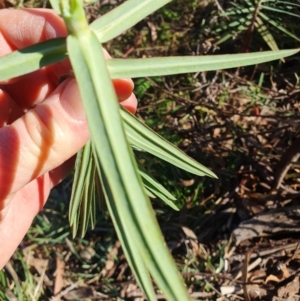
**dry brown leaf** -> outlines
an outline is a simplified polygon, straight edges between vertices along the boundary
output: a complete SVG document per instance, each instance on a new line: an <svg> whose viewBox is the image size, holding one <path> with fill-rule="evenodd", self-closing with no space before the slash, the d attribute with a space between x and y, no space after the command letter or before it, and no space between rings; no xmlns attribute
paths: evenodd
<svg viewBox="0 0 300 301"><path fill-rule="evenodd" d="M247 283L246 285L248 278L248 267L251 255L253 251L253 249L249 249L251 250L248 250L245 256L245 259L242 268L242 276L243 286L244 296L246 301L251 301L248 293Z"/></svg>
<svg viewBox="0 0 300 301"><path fill-rule="evenodd" d="M251 219L240 223L239 227L233 231L232 236L236 243L237 246L240 242L257 237L261 237L270 236L277 234L288 233L299 233L300 229L300 225L299 221L300 215L300 206L292 206L288 207L267 211L268 212L257 215Z"/></svg>
<svg viewBox="0 0 300 301"><path fill-rule="evenodd" d="M120 293L121 298L134 298L135 300L139 300L143 301L145 299L142 297L142 293L141 291L136 284L132 283L129 283L125 285Z"/></svg>
<svg viewBox="0 0 300 301"><path fill-rule="evenodd" d="M267 290L263 288L262 288L258 285L248 285L247 288L247 292L250 299L251 300L266 300L263 298L267 296Z"/></svg>
<svg viewBox="0 0 300 301"><path fill-rule="evenodd" d="M250 282L263 282L263 278L264 280L266 276L266 271L263 269L260 269L256 270L252 272L248 272L248 278Z"/></svg>
<svg viewBox="0 0 300 301"><path fill-rule="evenodd" d="M35 268L39 274L43 279L43 282L48 286L53 286L53 281L49 279L49 278L45 273L48 267L49 261L48 259L43 259L34 257L31 253L32 252L28 252L26 256L26 263L31 266Z"/></svg>
<svg viewBox="0 0 300 301"><path fill-rule="evenodd" d="M9 298L10 301L19 301L17 297L13 294L14 293L9 290L8 289L5 293L6 297Z"/></svg>
<svg viewBox="0 0 300 301"><path fill-rule="evenodd" d="M96 253L94 249L92 247L88 246L81 250L79 254L82 259L87 262L90 262L95 255Z"/></svg>
<svg viewBox="0 0 300 301"><path fill-rule="evenodd" d="M64 299L65 299L68 301L86 300L87 298L91 298L90 299L95 296L94 291L95 290L91 287L80 287L75 289L63 295Z"/></svg>
<svg viewBox="0 0 300 301"><path fill-rule="evenodd" d="M271 282L271 281L279 283L281 280L278 276L272 274L270 275L266 278L265 283Z"/></svg>
<svg viewBox="0 0 300 301"><path fill-rule="evenodd" d="M192 251L197 255L198 255L199 247L198 239L195 233L190 229L184 226L181 226L181 228L189 242L191 246Z"/></svg>
<svg viewBox="0 0 300 301"><path fill-rule="evenodd" d="M64 286L64 278L63 280L65 265L65 261L58 257L56 257L56 269L54 274L55 278L54 287L54 295L57 295L61 291ZM56 300L58 301L62 300L60 298Z"/></svg>
<svg viewBox="0 0 300 301"><path fill-rule="evenodd" d="M293 297L297 294L299 294L300 285L299 282L299 276L293 276L291 280L286 285L279 288L277 292L279 298L288 298Z"/></svg>
<svg viewBox="0 0 300 301"><path fill-rule="evenodd" d="M195 181L194 179L189 179L191 180L184 180L180 181L179 185L182 187L188 187L193 185Z"/></svg>

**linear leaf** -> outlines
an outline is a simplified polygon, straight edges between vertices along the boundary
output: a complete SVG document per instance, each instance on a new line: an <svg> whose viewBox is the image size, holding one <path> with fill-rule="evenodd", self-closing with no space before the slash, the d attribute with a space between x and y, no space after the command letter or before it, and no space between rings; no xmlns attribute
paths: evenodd
<svg viewBox="0 0 300 301"><path fill-rule="evenodd" d="M69 53L72 65L74 69L87 115L89 127L94 147L111 193L113 202L120 217L121 225L127 229L131 236L129 240L134 240L137 247L136 252L140 252L141 257L158 285L169 300L189 300L187 293L172 258L166 248L156 220L151 208L151 204L144 191L141 180L137 173L137 168L130 148L126 140L119 111L119 107L113 87L106 68L106 63L99 44L95 36L91 32L87 34L74 36L69 36L67 40Z"/></svg>
<svg viewBox="0 0 300 301"><path fill-rule="evenodd" d="M56 38L30 46L20 50L15 51L11 53L0 58L0 81L4 81L15 77L35 71L41 68L50 64L58 62L66 58L66 45L65 38Z"/></svg>
<svg viewBox="0 0 300 301"><path fill-rule="evenodd" d="M270 0L268 1L263 1L263 3L268 2L275 2L273 3L280 5L278 4L282 4L287 5L291 7L291 6L298 7L300 8L300 4L298 4L288 1L282 1L274 0Z"/></svg>
<svg viewBox="0 0 300 301"><path fill-rule="evenodd" d="M95 21L90 25L90 29L94 30L100 42L103 43L108 41L116 37L142 20L150 14L166 4L172 0L132 0L125 2L111 11Z"/></svg>
<svg viewBox="0 0 300 301"><path fill-rule="evenodd" d="M76 211L79 207L81 202L82 193L84 184L85 177L80 178L80 168L82 164L83 150L85 149L81 149L77 154L76 156L75 167L75 173L74 171L72 190L70 199L69 214L69 222L71 227L73 223L74 223ZM74 213L73 210L74 206L75 208Z"/></svg>
<svg viewBox="0 0 300 301"><path fill-rule="evenodd" d="M262 9L271 11L276 13L280 13L291 16L299 18L300 16L299 14L292 13L286 10L281 9L277 9L272 7L261 5L261 7ZM300 7L300 5L297 6Z"/></svg>
<svg viewBox="0 0 300 301"><path fill-rule="evenodd" d="M89 141L84 148L79 151L76 158L75 167L75 171L73 181L72 191L71 195L69 211L69 218L71 227L76 220L77 213L79 210L82 199L82 195L86 179L85 175L87 172L90 159L91 155L91 145Z"/></svg>
<svg viewBox="0 0 300 301"><path fill-rule="evenodd" d="M91 155L89 159L88 168L85 175L86 180L85 183L83 191L81 206L79 210L80 212L80 237L84 236L88 228L90 221L92 224L91 215L91 211L94 207L93 205L94 197L93 199L94 193L94 179L95 179L94 175L93 160L93 156Z"/></svg>
<svg viewBox="0 0 300 301"><path fill-rule="evenodd" d="M269 51L241 54L219 55L176 57L145 58L143 59L116 59L108 60L107 64L112 78L126 78L130 77L134 78L141 77L161 76L166 75L194 72L211 71L232 68L245 66L249 65L258 64L283 58L297 53L300 49L288 49L290 50Z"/></svg>
<svg viewBox="0 0 300 301"><path fill-rule="evenodd" d="M300 38L299 38L282 26L277 22L273 20L261 12L259 14L261 18L268 22L269 24L273 25L276 29L281 31L287 35L293 38L298 41L300 41Z"/></svg>
<svg viewBox="0 0 300 301"><path fill-rule="evenodd" d="M118 209L115 204L108 182L105 175L102 171L101 163L97 156L95 156L96 163L98 168L99 176L101 179L103 191L106 201L109 212L115 226L116 231L119 239L122 245L123 250L128 262L134 273L138 283L150 300L156 300L152 285L151 280L144 261L143 261L142 257L138 251L138 246L135 240L133 239L128 227L121 221L125 219L121 217L122 213Z"/></svg>
<svg viewBox="0 0 300 301"><path fill-rule="evenodd" d="M173 201L177 199L167 190L160 184L147 174L146 173L139 170L140 175L142 176L143 182L144 185L146 189L150 190L152 193L163 201L173 209L179 212L179 208L175 205Z"/></svg>
<svg viewBox="0 0 300 301"><path fill-rule="evenodd" d="M263 39L272 50L275 51L279 50L277 44L272 35L268 29L264 24L262 20L258 17L256 18L256 22L254 23L257 30L260 34Z"/></svg>
<svg viewBox="0 0 300 301"><path fill-rule="evenodd" d="M173 201L177 200L176 199L171 193L149 175L146 172L142 171L139 168L139 174L142 176L144 184L148 186L152 187L158 190L162 193L169 199Z"/></svg>
<svg viewBox="0 0 300 301"><path fill-rule="evenodd" d="M262 63L265 62L283 58L297 53L300 49L291 49L287 50L271 51L241 54L205 56L199 57L192 56L178 57L150 58L144 59L113 59L108 61L108 66L111 78L120 78L152 76L161 76L184 73L193 72L210 71ZM15 77L35 71L52 63L58 62L66 58L66 53L65 38L58 38L34 45L11 53L0 58L0 81L4 81ZM53 48L50 52L48 48L48 43ZM39 53L34 53L35 49L39 49Z"/></svg>
<svg viewBox="0 0 300 301"><path fill-rule="evenodd" d="M216 177L214 173L193 159L188 156L183 152L172 144L156 133L144 124L137 118L126 110L121 108L121 112L124 123L125 128L128 141L138 149L142 149L172 164L194 174L201 176L208 175L206 176Z"/></svg>

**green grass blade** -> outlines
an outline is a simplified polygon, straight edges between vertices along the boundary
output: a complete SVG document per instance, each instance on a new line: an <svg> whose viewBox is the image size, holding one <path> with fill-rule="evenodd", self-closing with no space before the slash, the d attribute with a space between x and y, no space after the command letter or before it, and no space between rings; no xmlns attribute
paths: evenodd
<svg viewBox="0 0 300 301"><path fill-rule="evenodd" d="M290 7L294 6L295 7L299 7L300 9L300 4L298 4L288 1L282 1L274 0L270 0L268 1L262 1L263 3L268 2L272 2L278 5L283 4L284 6L288 6Z"/></svg>
<svg viewBox="0 0 300 301"><path fill-rule="evenodd" d="M253 7L241 8L243 7L237 7L237 9L228 11L220 14L220 16L233 16L237 17L241 15L249 14L251 15L255 10L255 8Z"/></svg>
<svg viewBox="0 0 300 301"><path fill-rule="evenodd" d="M262 20L258 17L256 19L255 26L257 30L260 34L263 39L272 50L275 51L279 50L277 44L272 35L268 29L264 24Z"/></svg>
<svg viewBox="0 0 300 301"><path fill-rule="evenodd" d="M0 81L4 81L15 77L35 71L41 68L50 64L58 62L66 58L66 45L65 38L56 38L40 43L36 44L20 50L15 51L7 55L0 58Z"/></svg>
<svg viewBox="0 0 300 301"><path fill-rule="evenodd" d="M90 25L90 29L94 30L100 42L103 43L108 41L116 37L125 31L130 28L153 12L166 4L172 0L130 0L125 2L111 11L95 21Z"/></svg>
<svg viewBox="0 0 300 301"><path fill-rule="evenodd" d="M169 300L190 300L172 258L167 250L149 201L146 195L140 178L137 173L137 168L130 148L126 140L119 111L119 107L113 87L106 68L106 63L100 46L95 36L91 32L77 37L69 36L67 40L70 58L79 86L88 119L89 127L94 147L111 193L111 198L120 216L121 226L128 228L131 237L126 239L134 240L139 253L153 278Z"/></svg>
<svg viewBox="0 0 300 301"><path fill-rule="evenodd" d="M300 38L299 38L282 26L277 22L273 20L261 12L260 11L259 16L267 22L272 25L278 30L279 30L289 36L293 38L298 41L300 41Z"/></svg>
<svg viewBox="0 0 300 301"><path fill-rule="evenodd" d="M246 29L247 29L247 27L242 25L241 25L237 28L232 30L224 35L221 36L215 44L218 45L225 42L226 41L234 36L238 34ZM222 30L221 28L220 30Z"/></svg>
<svg viewBox="0 0 300 301"><path fill-rule="evenodd" d="M167 57L155 58L133 59L112 59L107 62L110 74L112 78L126 78L130 77L134 78L141 77L161 76L166 75L194 72L211 71L232 68L245 66L249 65L258 64L283 58L297 53L300 49L291 49L287 50L271 51L249 53L245 54L216 55L180 57Z"/></svg>
<svg viewBox="0 0 300 301"><path fill-rule="evenodd" d="M299 18L300 16L299 14L292 13L286 10L274 8L272 7L261 5L261 7L262 9L271 11L276 13L280 13L286 15ZM297 6L300 7L300 5Z"/></svg>

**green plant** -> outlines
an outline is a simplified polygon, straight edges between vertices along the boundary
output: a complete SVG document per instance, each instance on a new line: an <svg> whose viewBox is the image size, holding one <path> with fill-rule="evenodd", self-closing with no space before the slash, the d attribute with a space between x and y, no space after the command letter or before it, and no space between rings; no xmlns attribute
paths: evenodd
<svg viewBox="0 0 300 301"><path fill-rule="evenodd" d="M245 33L244 41L244 51L248 52L253 35L256 31L270 48L273 50L278 50L279 48L276 42L276 37L275 33L283 33L284 36L289 37L299 42L300 40L295 32L300 16L299 14L300 4L289 1L265 0L242 0L238 1L230 1L229 7L220 15L222 19L221 26L216 29L216 33L220 36L216 44L222 43L230 38L235 37L243 32ZM279 39L282 40L282 34Z"/></svg>
<svg viewBox="0 0 300 301"><path fill-rule="evenodd" d="M106 61L102 55L101 44L115 37L171 0L129 0L88 26L80 0L51 0L52 6L64 18L69 34L67 38L55 39L14 52L0 59L0 80L4 80L36 70L46 65L62 60L69 55L80 90L87 116L92 140L77 155L76 165L69 217L74 236L79 229L83 236L89 224L94 225L96 212L95 207L98 199L104 197L127 259L138 282L149 300L156 300L152 284L151 276L168 300L189 300L189 296L173 261L166 247L161 234L147 194L156 194L171 203L173 197L157 183L137 167L132 149L136 151L144 150L185 170L200 176L215 176L211 171L193 160L152 131L135 117L126 111L119 108L110 78L157 76L187 72L195 72L237 67L278 59L295 53L299 50L272 51L261 53L197 57L180 57L141 59L114 59Z"/></svg>

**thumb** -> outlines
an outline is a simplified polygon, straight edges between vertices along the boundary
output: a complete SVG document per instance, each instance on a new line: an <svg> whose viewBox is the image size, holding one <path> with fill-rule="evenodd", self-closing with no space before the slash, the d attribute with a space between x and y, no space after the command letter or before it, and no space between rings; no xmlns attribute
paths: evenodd
<svg viewBox="0 0 300 301"><path fill-rule="evenodd" d="M6 206L13 195L34 179L58 167L75 154L82 148L89 138L88 126L82 105L78 87L74 79L68 79L59 86L46 100L36 107L28 112L9 126L0 129L0 183L5 183L0 190L0 210Z"/></svg>

